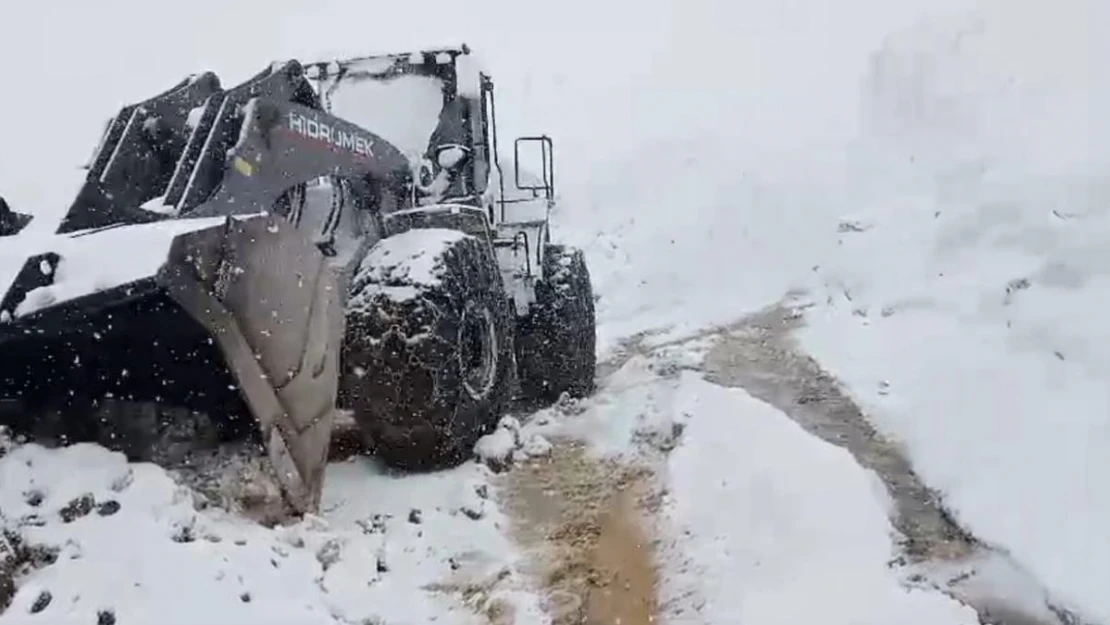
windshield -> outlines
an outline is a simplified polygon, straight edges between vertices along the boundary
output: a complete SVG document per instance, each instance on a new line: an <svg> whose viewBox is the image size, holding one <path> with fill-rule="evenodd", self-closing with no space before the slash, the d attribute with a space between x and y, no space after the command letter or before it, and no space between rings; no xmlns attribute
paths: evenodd
<svg viewBox="0 0 1110 625"><path fill-rule="evenodd" d="M426 151L429 140L436 126L443 103L442 82L436 77L407 74L387 79L348 80L340 82L330 96L331 110L334 114L358 125L390 142L412 160L419 160Z"/></svg>

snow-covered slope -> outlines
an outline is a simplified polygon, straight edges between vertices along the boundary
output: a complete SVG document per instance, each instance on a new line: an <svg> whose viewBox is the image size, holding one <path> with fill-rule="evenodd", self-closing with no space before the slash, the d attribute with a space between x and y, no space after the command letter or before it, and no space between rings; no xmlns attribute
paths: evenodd
<svg viewBox="0 0 1110 625"><path fill-rule="evenodd" d="M859 227L836 235L837 250L823 259L804 343L852 388L880 428L905 444L922 477L941 492L958 519L981 538L1004 547L1062 597L1099 622L1110 620L1110 541L1103 529L1110 521L1110 365L1105 310L1110 301L1110 136L1104 111L1110 102L1110 74L1101 68L1110 54L1105 38L1110 18L1105 7L1092 2L1085 11L1022 11L938 22L891 37L877 57L869 86L872 125L866 138L885 181L872 178L851 218Z"/></svg>

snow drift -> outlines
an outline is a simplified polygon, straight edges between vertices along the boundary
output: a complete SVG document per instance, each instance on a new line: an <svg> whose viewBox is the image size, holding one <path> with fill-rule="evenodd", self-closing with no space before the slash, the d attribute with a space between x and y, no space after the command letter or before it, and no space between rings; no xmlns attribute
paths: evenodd
<svg viewBox="0 0 1110 625"><path fill-rule="evenodd" d="M827 235L838 243L815 274L815 303L805 344L855 391L881 430L907 446L912 461L928 483L939 490L959 521L982 539L1006 549L1064 599L1098 622L1110 620L1110 540L1100 528L1110 523L1110 394L1110 361L1101 347L1110 337L1103 315L1110 296L1110 128L1102 111L1110 101L1110 77L1096 68L1110 52L1104 36L1105 7L1077 3L1050 9L1018 6L930 22L894 34L876 51L864 89L866 120L855 187L859 200L842 232Z"/></svg>

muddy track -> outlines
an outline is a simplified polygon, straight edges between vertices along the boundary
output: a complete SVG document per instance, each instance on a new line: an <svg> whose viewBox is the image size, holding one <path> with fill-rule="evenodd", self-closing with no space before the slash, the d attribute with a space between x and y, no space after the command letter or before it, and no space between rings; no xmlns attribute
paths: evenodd
<svg viewBox="0 0 1110 625"><path fill-rule="evenodd" d="M513 519L515 539L531 553L534 570L529 572L541 581L549 598L548 610L554 625L581 625L644 624L655 622L658 614L657 595L658 574L653 549L642 511L652 503L652 470L592 458L577 441L557 440L550 456L532 460L501 476L498 484L503 506Z"/></svg>

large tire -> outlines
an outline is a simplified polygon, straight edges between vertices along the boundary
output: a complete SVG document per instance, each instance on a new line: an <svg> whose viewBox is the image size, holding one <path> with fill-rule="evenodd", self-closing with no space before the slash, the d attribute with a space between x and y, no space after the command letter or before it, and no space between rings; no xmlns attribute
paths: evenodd
<svg viewBox="0 0 1110 625"><path fill-rule="evenodd" d="M454 230L416 229L384 239L367 254L353 282L347 313L340 388L341 404L350 409L370 449L388 465L406 469L433 469L453 465L470 457L475 441L495 426L510 398L513 372L513 318L490 246L477 238Z"/></svg>
<svg viewBox="0 0 1110 625"><path fill-rule="evenodd" d="M547 244L543 264L543 279L536 286L536 301L529 316L520 321L517 338L518 375L522 398L529 401L548 402L556 400L564 393L577 398L588 396L595 389L596 347L596 328L595 309L590 276L583 252L579 249L563 245Z"/></svg>

